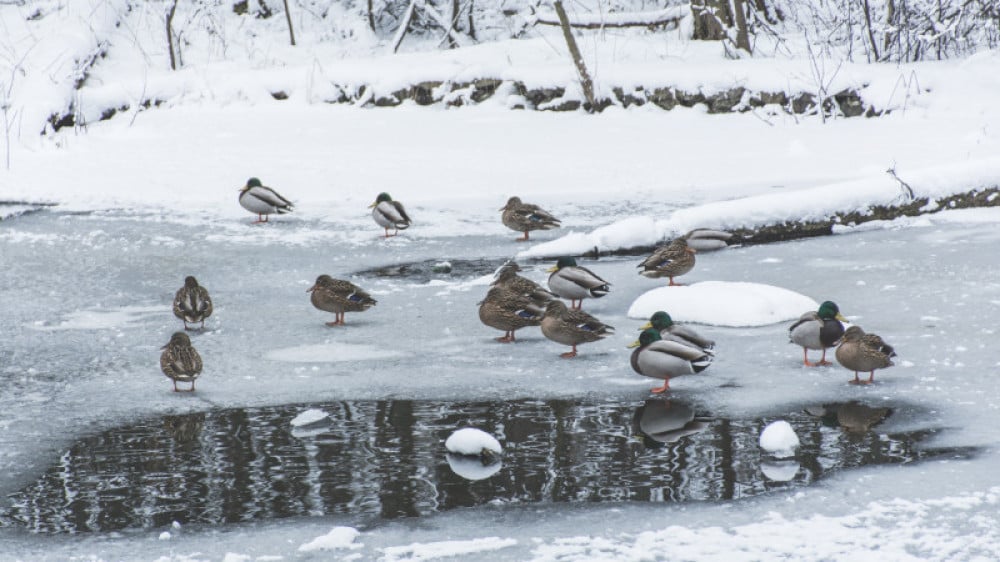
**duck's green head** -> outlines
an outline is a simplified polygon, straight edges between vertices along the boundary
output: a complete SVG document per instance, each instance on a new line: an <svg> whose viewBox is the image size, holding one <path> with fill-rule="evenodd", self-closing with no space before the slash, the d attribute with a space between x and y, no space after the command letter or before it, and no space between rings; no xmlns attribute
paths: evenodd
<svg viewBox="0 0 1000 562"><path fill-rule="evenodd" d="M673 320L667 312L663 311L656 311L650 318L649 322L639 329L644 329L654 328L657 330L662 330L668 328L673 325Z"/></svg>
<svg viewBox="0 0 1000 562"><path fill-rule="evenodd" d="M827 320L832 319L836 319L840 321L847 321L847 319L840 314L839 307L833 301L826 301L822 303L817 311L818 316L822 319Z"/></svg>
<svg viewBox="0 0 1000 562"><path fill-rule="evenodd" d="M548 272L554 272L564 268L571 267L576 267L577 265L575 258L571 257L562 257L557 260L556 265L548 270Z"/></svg>
<svg viewBox="0 0 1000 562"><path fill-rule="evenodd" d="M660 331L655 328L646 328L640 334L638 340L627 346L630 348L645 346L661 339Z"/></svg>
<svg viewBox="0 0 1000 562"><path fill-rule="evenodd" d="M246 185L241 189L244 190L250 189L256 187L262 187L262 181L255 177L252 177L247 180Z"/></svg>
<svg viewBox="0 0 1000 562"><path fill-rule="evenodd" d="M383 202L391 202L392 200L391 196L386 192L382 192L377 196L376 200L376 204Z"/></svg>

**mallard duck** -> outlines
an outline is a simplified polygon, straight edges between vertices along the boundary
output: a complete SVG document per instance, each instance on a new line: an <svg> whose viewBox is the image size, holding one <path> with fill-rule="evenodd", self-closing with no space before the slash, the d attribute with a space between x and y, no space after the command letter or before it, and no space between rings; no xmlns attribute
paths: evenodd
<svg viewBox="0 0 1000 562"><path fill-rule="evenodd" d="M576 345L596 341L614 333L614 328L600 321L596 318L581 310L571 310L561 300L552 300L547 304L541 323L541 331L547 338L560 344L572 346L572 351L559 355L563 358L571 358L577 355Z"/></svg>
<svg viewBox="0 0 1000 562"><path fill-rule="evenodd" d="M728 246L728 242L735 236L731 233L720 230L701 228L690 230L684 237L689 247L699 252L713 251L722 249Z"/></svg>
<svg viewBox="0 0 1000 562"><path fill-rule="evenodd" d="M699 347L678 342L674 340L663 340L660 335L660 331L654 328L647 328L640 333L639 339L627 347L636 348L632 353L630 360L633 371L645 376L664 380L663 386L651 389L652 393L661 393L670 389L669 382L671 378L701 372L711 364L713 357Z"/></svg>
<svg viewBox="0 0 1000 562"><path fill-rule="evenodd" d="M195 388L195 381L201 373L203 365L201 357L192 345L189 336L183 332L175 332L169 342L161 348L163 352L160 358L160 364L162 372L173 381L175 392L179 391L177 382L187 382L192 383L189 391L193 392Z"/></svg>
<svg viewBox="0 0 1000 562"><path fill-rule="evenodd" d="M837 361L844 367L855 372L855 377L850 383L855 384L871 384L874 380L874 370L890 367L894 365L891 358L897 356L892 346L884 342L880 336L866 333L858 326L851 326L844 333L843 338L835 353ZM867 381L859 380L858 371L869 371L870 375Z"/></svg>
<svg viewBox="0 0 1000 562"><path fill-rule="evenodd" d="M184 286L177 291L173 303L173 312L175 316L183 321L185 330L189 330L188 323L200 323L203 330L205 320L213 313L213 304L207 290L199 285L194 276L186 276Z"/></svg>
<svg viewBox="0 0 1000 562"><path fill-rule="evenodd" d="M694 330L688 327L675 324L669 314L664 311L657 311L650 317L650 321L639 329L642 330L653 328L659 331L662 340L672 340L681 343L695 346L700 348L708 354L714 355L715 342L703 337Z"/></svg>
<svg viewBox="0 0 1000 562"><path fill-rule="evenodd" d="M319 276L313 286L306 290L311 294L311 302L317 309L334 313L335 321L326 323L327 326L345 326L344 316L346 312L355 312L364 311L375 305L377 301L361 288L346 280L335 279L328 275L324 274Z"/></svg>
<svg viewBox="0 0 1000 562"><path fill-rule="evenodd" d="M683 237L673 240L670 244L661 247L637 266L644 269L639 274L651 278L669 277L669 286L679 285L674 282L674 278L685 274L691 271L695 264L695 250L689 246L687 241Z"/></svg>
<svg viewBox="0 0 1000 562"><path fill-rule="evenodd" d="M240 189L239 201L240 205L252 213L258 214L258 219L252 224L267 223L269 214L284 214L293 211L293 204L270 187L263 186L259 178L253 177L248 179L246 185Z"/></svg>
<svg viewBox="0 0 1000 562"><path fill-rule="evenodd" d="M523 203L519 197L514 196L509 199L504 207L498 209L503 211L501 218L504 225L513 230L524 233L523 239L518 237L517 241L529 241L529 231L536 230L547 230L560 227L561 221L535 204Z"/></svg>
<svg viewBox="0 0 1000 562"><path fill-rule="evenodd" d="M570 299L572 308L578 310L582 308L582 299L587 298L599 298L605 296L610 290L610 284L585 267L579 266L573 257L563 257L558 259L557 264L546 271L551 273L548 280L548 286L551 291L562 298Z"/></svg>
<svg viewBox="0 0 1000 562"><path fill-rule="evenodd" d="M528 296L510 290L501 286L490 288L485 298L479 302L479 317L483 324L504 331L504 336L495 339L500 342L505 343L515 342L515 331L523 327L540 325L545 310Z"/></svg>
<svg viewBox="0 0 1000 562"><path fill-rule="evenodd" d="M844 333L844 327L842 323L847 321L840 313L838 305L831 301L824 301L817 310L804 313L796 322L789 327L789 336L791 342L803 347L804 361L804 366L815 366L830 365L831 363L825 360L825 349L835 347ZM808 349L822 350L821 360L817 363L811 363L808 359Z"/></svg>
<svg viewBox="0 0 1000 562"><path fill-rule="evenodd" d="M385 238L397 235L399 230L404 230L410 226L411 220L406 211L402 203L398 201L394 201L388 193L382 192L377 197L375 201L368 207L373 209L372 214L373 218L377 224L385 229ZM390 235L389 230L390 226L394 229L394 233Z"/></svg>
<svg viewBox="0 0 1000 562"><path fill-rule="evenodd" d="M543 288L538 283L517 274L521 269L517 262L509 261L500 267L495 274L491 287L503 287L509 290L529 297L543 309L547 302L556 298L555 294Z"/></svg>

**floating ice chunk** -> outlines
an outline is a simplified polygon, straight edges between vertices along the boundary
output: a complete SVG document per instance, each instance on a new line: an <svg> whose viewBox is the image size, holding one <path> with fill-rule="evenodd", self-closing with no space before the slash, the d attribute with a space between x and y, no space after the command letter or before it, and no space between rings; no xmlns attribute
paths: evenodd
<svg viewBox="0 0 1000 562"><path fill-rule="evenodd" d="M743 282L705 281L686 286L672 287L662 286L640 295L632 304L627 314L629 318L648 319L655 311L664 310L669 312L674 321L733 327L763 326L799 318L803 312L818 309L818 303L812 299L794 291L771 285Z"/></svg>
<svg viewBox="0 0 1000 562"><path fill-rule="evenodd" d="M459 455L474 456L499 456L502 452L502 448L499 442L491 435L481 430L474 428L463 428L452 433L445 442L445 446L448 451Z"/></svg>
<svg viewBox="0 0 1000 562"><path fill-rule="evenodd" d="M772 423L765 427L760 436L759 443L762 448L776 458L784 458L794 456L795 450L800 444L799 440L792 426L787 421L781 420Z"/></svg>
<svg viewBox="0 0 1000 562"><path fill-rule="evenodd" d="M293 427L301 427L315 424L328 419L330 415L324 411L317 409L307 409L299 414L294 418L290 422Z"/></svg>
<svg viewBox="0 0 1000 562"><path fill-rule="evenodd" d="M158 537L160 541L169 540L171 537L171 533L167 531L162 531Z"/></svg>
<svg viewBox="0 0 1000 562"><path fill-rule="evenodd" d="M307 543L300 545L298 549L299 552L311 552L321 550L330 550L346 548L352 549L361 548L362 544L355 544L354 540L361 533L352 527L341 526L333 528L330 532L325 535L318 537Z"/></svg>

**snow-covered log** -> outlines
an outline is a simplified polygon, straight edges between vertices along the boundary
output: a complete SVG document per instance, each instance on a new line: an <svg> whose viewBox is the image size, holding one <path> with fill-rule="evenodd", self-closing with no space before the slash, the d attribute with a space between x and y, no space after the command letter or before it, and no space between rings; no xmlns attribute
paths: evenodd
<svg viewBox="0 0 1000 562"><path fill-rule="evenodd" d="M690 6L686 5L674 6L661 10L644 12L612 13L601 14L595 13L584 13L568 14L569 23L570 27L589 29L634 27L653 27L677 23L690 14ZM534 22L538 24L560 26L558 15L553 12L540 12L534 15Z"/></svg>

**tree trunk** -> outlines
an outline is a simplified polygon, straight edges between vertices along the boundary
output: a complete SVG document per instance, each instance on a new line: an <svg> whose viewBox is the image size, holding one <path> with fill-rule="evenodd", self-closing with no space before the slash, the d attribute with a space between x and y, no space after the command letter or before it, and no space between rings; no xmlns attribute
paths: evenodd
<svg viewBox="0 0 1000 562"><path fill-rule="evenodd" d="M373 0L367 0L367 13L369 26L372 32L376 31L373 11Z"/></svg>
<svg viewBox="0 0 1000 562"><path fill-rule="evenodd" d="M887 0L886 11L886 30L883 39L883 56L888 58L891 45L892 45L892 38L890 30L895 24L896 15L895 10L894 0Z"/></svg>
<svg viewBox="0 0 1000 562"><path fill-rule="evenodd" d="M460 15L460 5L459 0L452 0L451 5L451 16L449 24L450 25L449 32L449 48L455 49L458 46L454 39L452 34L458 30L457 22Z"/></svg>
<svg viewBox="0 0 1000 562"><path fill-rule="evenodd" d="M594 95L593 82L587 70L583 59L571 30L568 19L562 4L561 0L555 0L553 4L561 23L562 30L570 53L579 74L583 91L587 101L590 105L590 112L596 111L597 107Z"/></svg>
<svg viewBox="0 0 1000 562"><path fill-rule="evenodd" d="M880 58L877 44L872 27L871 13L869 0L862 0L862 4L868 35L874 61L877 62Z"/></svg>
<svg viewBox="0 0 1000 562"><path fill-rule="evenodd" d="M700 40L721 40L727 37L726 31L733 23L729 8L729 0L691 0L690 4L692 15L694 20L693 39Z"/></svg>
<svg viewBox="0 0 1000 562"><path fill-rule="evenodd" d="M474 21L474 0L469 0L468 23L468 34L473 40L477 40Z"/></svg>
<svg viewBox="0 0 1000 562"><path fill-rule="evenodd" d="M168 42L169 58L170 60L171 70L177 70L177 65L175 55L174 40L174 36L172 28L172 21L174 17L178 1L179 0L174 0L169 9L166 15L166 31Z"/></svg>
<svg viewBox="0 0 1000 562"><path fill-rule="evenodd" d="M287 24L290 37L290 43L292 47L296 45L293 28L292 19L290 13L288 0L283 0L286 17Z"/></svg>
<svg viewBox="0 0 1000 562"><path fill-rule="evenodd" d="M744 0L733 0L732 8L737 31L736 42L737 49L743 49L748 53L752 54L752 49L749 40L749 31L747 21L745 15L745 5Z"/></svg>

